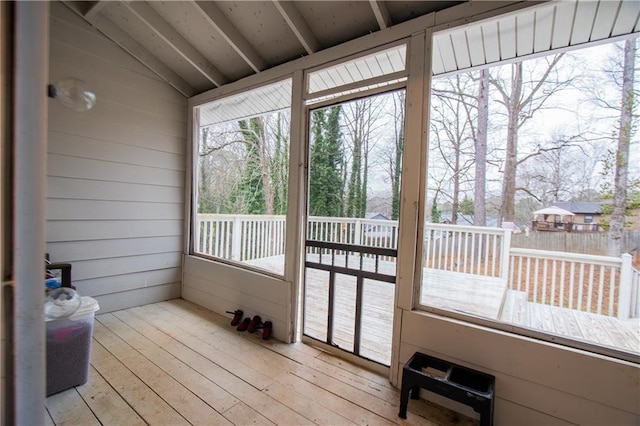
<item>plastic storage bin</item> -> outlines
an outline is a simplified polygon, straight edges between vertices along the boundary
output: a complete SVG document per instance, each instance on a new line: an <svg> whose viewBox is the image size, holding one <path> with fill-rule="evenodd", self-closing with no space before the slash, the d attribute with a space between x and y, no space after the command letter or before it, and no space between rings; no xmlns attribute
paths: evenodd
<svg viewBox="0 0 640 426"><path fill-rule="evenodd" d="M79 308L71 316L55 319L46 318L47 356L47 396L87 382L89 369L93 325L95 313L100 307L94 298L83 296Z"/></svg>

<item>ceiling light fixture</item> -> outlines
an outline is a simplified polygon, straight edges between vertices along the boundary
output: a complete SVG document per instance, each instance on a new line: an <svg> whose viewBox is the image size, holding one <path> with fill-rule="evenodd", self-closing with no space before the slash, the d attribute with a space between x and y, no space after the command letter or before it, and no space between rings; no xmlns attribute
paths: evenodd
<svg viewBox="0 0 640 426"><path fill-rule="evenodd" d="M96 94L86 88L84 81L74 78L65 78L54 85L52 84L48 85L48 96L57 100L63 105L76 111L88 111L95 105L96 99Z"/></svg>

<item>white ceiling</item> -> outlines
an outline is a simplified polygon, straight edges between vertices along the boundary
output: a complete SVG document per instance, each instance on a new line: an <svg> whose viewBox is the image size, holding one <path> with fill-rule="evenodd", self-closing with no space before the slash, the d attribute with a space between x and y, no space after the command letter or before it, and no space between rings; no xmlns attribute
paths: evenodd
<svg viewBox="0 0 640 426"><path fill-rule="evenodd" d="M573 47L640 31L640 1L636 0L567 0L559 2L552 2L529 8L486 21L434 34L433 44L433 73L437 75L545 52L554 49Z"/></svg>
<svg viewBox="0 0 640 426"><path fill-rule="evenodd" d="M192 96L295 59L398 24L413 18L451 7L464 1L402 1L398 0L316 1L205 1L193 0L171 1L67 1L63 2L99 30L185 95ZM566 48L640 31L640 0L565 0L557 2L544 3L493 19L434 33L432 72L437 75L562 48ZM326 82L319 78L313 90L322 91Z"/></svg>
<svg viewBox="0 0 640 426"><path fill-rule="evenodd" d="M413 18L456 5L464 1L402 1L398 0L318 1L198 1L194 0L178 1L68 1L64 3L185 95L191 96L295 59L398 24Z"/></svg>

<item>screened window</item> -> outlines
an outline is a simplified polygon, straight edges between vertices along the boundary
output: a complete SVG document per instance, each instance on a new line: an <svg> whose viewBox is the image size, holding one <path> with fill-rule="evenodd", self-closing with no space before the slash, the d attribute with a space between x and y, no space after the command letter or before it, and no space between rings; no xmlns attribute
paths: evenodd
<svg viewBox="0 0 640 426"><path fill-rule="evenodd" d="M603 227L584 226L593 221L593 215L582 216L555 206L575 202L613 207L618 188L625 184L623 210L631 211L640 194L640 156L639 141L633 124L638 112L638 100L626 98L625 93L640 89L632 76L639 60L637 40L633 39L562 53L551 52L544 56L434 77L431 87L427 181L419 305L426 309L494 322L497 327L508 325L538 337L555 336L554 341L615 350L640 355L640 334L628 327L640 318L640 257L610 244L614 231L622 238L630 238L638 227L624 218L625 214L602 216ZM457 32L438 36L434 63L448 56L442 46L464 46ZM471 52L461 48L455 57ZM476 31L471 27L464 29L468 35ZM617 179L624 174L626 183Z"/></svg>
<svg viewBox="0 0 640 426"><path fill-rule="evenodd" d="M284 260L290 132L291 80L286 80L206 104L197 108L197 147L195 168L196 210L193 240L193 253L235 262L283 276Z"/></svg>

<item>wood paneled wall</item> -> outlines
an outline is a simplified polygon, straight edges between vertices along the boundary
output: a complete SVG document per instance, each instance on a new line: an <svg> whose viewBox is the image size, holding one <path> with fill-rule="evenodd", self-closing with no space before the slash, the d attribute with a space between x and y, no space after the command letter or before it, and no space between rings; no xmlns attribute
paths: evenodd
<svg viewBox="0 0 640 426"><path fill-rule="evenodd" d="M71 262L73 283L82 294L98 298L102 312L178 297L180 292L183 239L187 99L77 16L62 3L53 2L51 8L50 81L71 77L82 79L97 95L97 104L89 112L75 112L52 100L49 105L47 216L47 249L53 261Z"/></svg>
<svg viewBox="0 0 640 426"><path fill-rule="evenodd" d="M192 256L186 256L184 266L185 271L182 297L199 305L221 314L238 309L244 310L244 316L250 318L256 315L260 315L263 321L273 321L273 336L282 341L289 341L291 332L289 318L291 314L290 288L291 284L282 280L250 272L241 268L229 266Z"/></svg>

